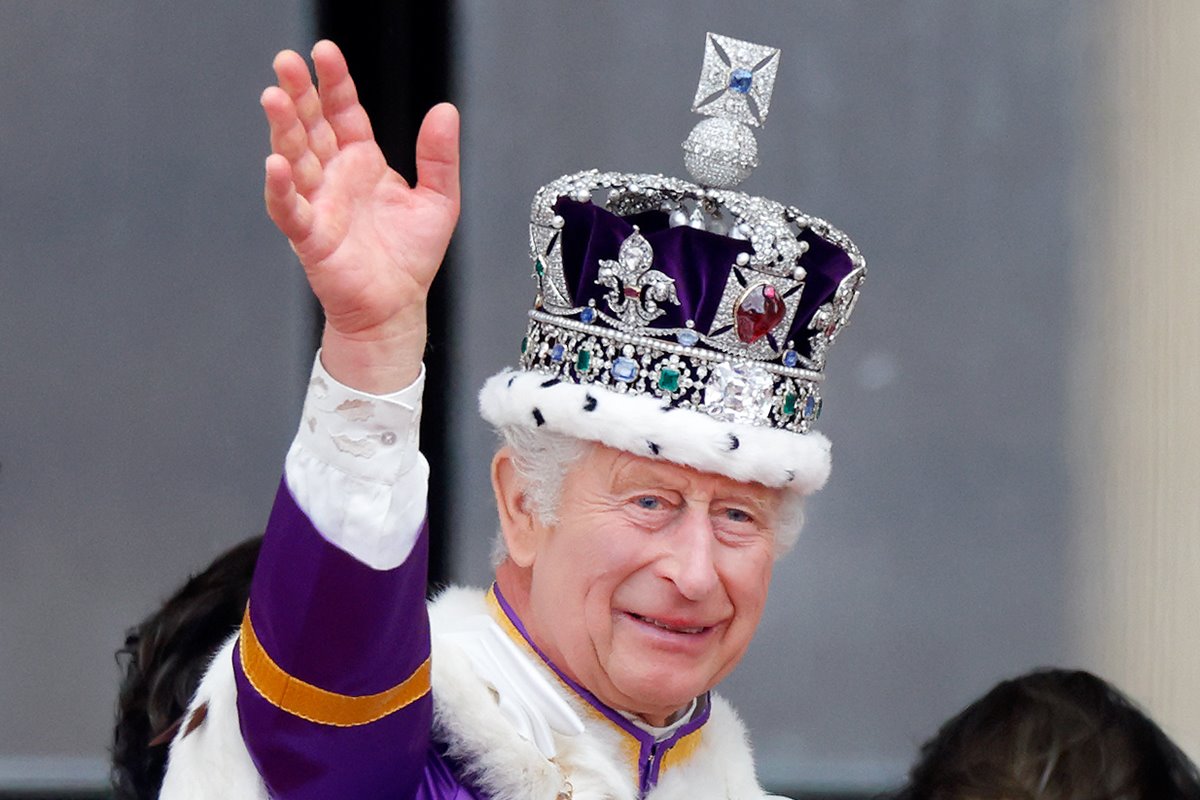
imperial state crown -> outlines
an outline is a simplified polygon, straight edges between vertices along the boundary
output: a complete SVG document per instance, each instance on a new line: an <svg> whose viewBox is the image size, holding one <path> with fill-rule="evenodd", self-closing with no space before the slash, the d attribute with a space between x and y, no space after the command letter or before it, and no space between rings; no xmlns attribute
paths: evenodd
<svg viewBox="0 0 1200 800"><path fill-rule="evenodd" d="M684 141L685 164L698 183L663 176L588 170L554 180L536 193L530 213L530 254L537 291L517 370L507 370L489 380L480 395L481 412L493 424L539 427L744 480L810 492L823 486L829 471L829 441L812 428L822 410L821 389L829 346L849 321L865 277L865 260L848 237L824 220L790 206L734 189L759 162L752 128L764 123L779 62L779 50L709 33L693 110L707 116Z"/></svg>

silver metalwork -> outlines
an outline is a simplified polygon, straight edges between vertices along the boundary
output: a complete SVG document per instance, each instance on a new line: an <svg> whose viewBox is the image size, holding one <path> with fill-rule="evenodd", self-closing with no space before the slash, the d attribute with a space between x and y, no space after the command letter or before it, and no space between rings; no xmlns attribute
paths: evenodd
<svg viewBox="0 0 1200 800"><path fill-rule="evenodd" d="M758 164L756 140L750 126L760 127L767 115L779 61L780 50L711 33L706 36L705 54L698 86L692 107L692 111L711 117L695 126L683 144L685 165L689 173L703 185L731 189L745 179Z"/></svg>
<svg viewBox="0 0 1200 800"><path fill-rule="evenodd" d="M653 251L649 243L634 225L634 232L621 244L617 260L600 260L597 283L611 289L604 297L610 308L620 319L622 326L632 328L642 327L666 312L659 305L665 303L680 305L673 279L661 272L651 268L653 261Z"/></svg>
<svg viewBox="0 0 1200 800"><path fill-rule="evenodd" d="M691 109L696 113L733 120L749 126L760 127L767 116L779 63L780 49L751 43L709 32L706 37L704 58L699 82Z"/></svg>

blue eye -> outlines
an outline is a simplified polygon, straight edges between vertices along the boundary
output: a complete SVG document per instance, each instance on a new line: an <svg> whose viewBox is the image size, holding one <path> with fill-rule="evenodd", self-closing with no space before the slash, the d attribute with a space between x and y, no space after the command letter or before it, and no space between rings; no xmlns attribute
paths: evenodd
<svg viewBox="0 0 1200 800"><path fill-rule="evenodd" d="M648 510L655 510L661 507L661 502L659 498L652 496L641 496L636 499L636 503L640 508Z"/></svg>
<svg viewBox="0 0 1200 800"><path fill-rule="evenodd" d="M753 519L750 514L741 509L735 508L726 509L726 515L729 520L736 522L751 522Z"/></svg>

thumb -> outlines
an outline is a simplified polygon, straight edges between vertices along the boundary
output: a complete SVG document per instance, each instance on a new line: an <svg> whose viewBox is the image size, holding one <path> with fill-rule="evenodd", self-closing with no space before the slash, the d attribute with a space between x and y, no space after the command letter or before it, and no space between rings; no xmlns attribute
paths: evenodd
<svg viewBox="0 0 1200 800"><path fill-rule="evenodd" d="M427 189L448 199L457 207L460 200L459 175L459 113L451 103L442 103L435 106L427 113L419 131L416 144L417 187Z"/></svg>

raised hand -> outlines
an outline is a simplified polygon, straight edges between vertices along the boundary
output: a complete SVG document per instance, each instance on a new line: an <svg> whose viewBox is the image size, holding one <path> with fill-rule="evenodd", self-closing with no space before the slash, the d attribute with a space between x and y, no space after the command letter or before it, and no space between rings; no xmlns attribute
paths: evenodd
<svg viewBox="0 0 1200 800"><path fill-rule="evenodd" d="M311 51L318 82L315 87L304 59L292 50L278 53L273 64L279 84L264 90L261 101L270 125L272 153L266 160L265 198L268 214L290 241L326 314L322 362L333 377L359 390L376 393L395 391L411 383L418 373L426 339L425 306L429 288L446 251L459 211L458 152L458 113L452 105L443 103L428 111L416 143L417 184L411 187L385 163L341 52L331 41L320 41Z"/></svg>

